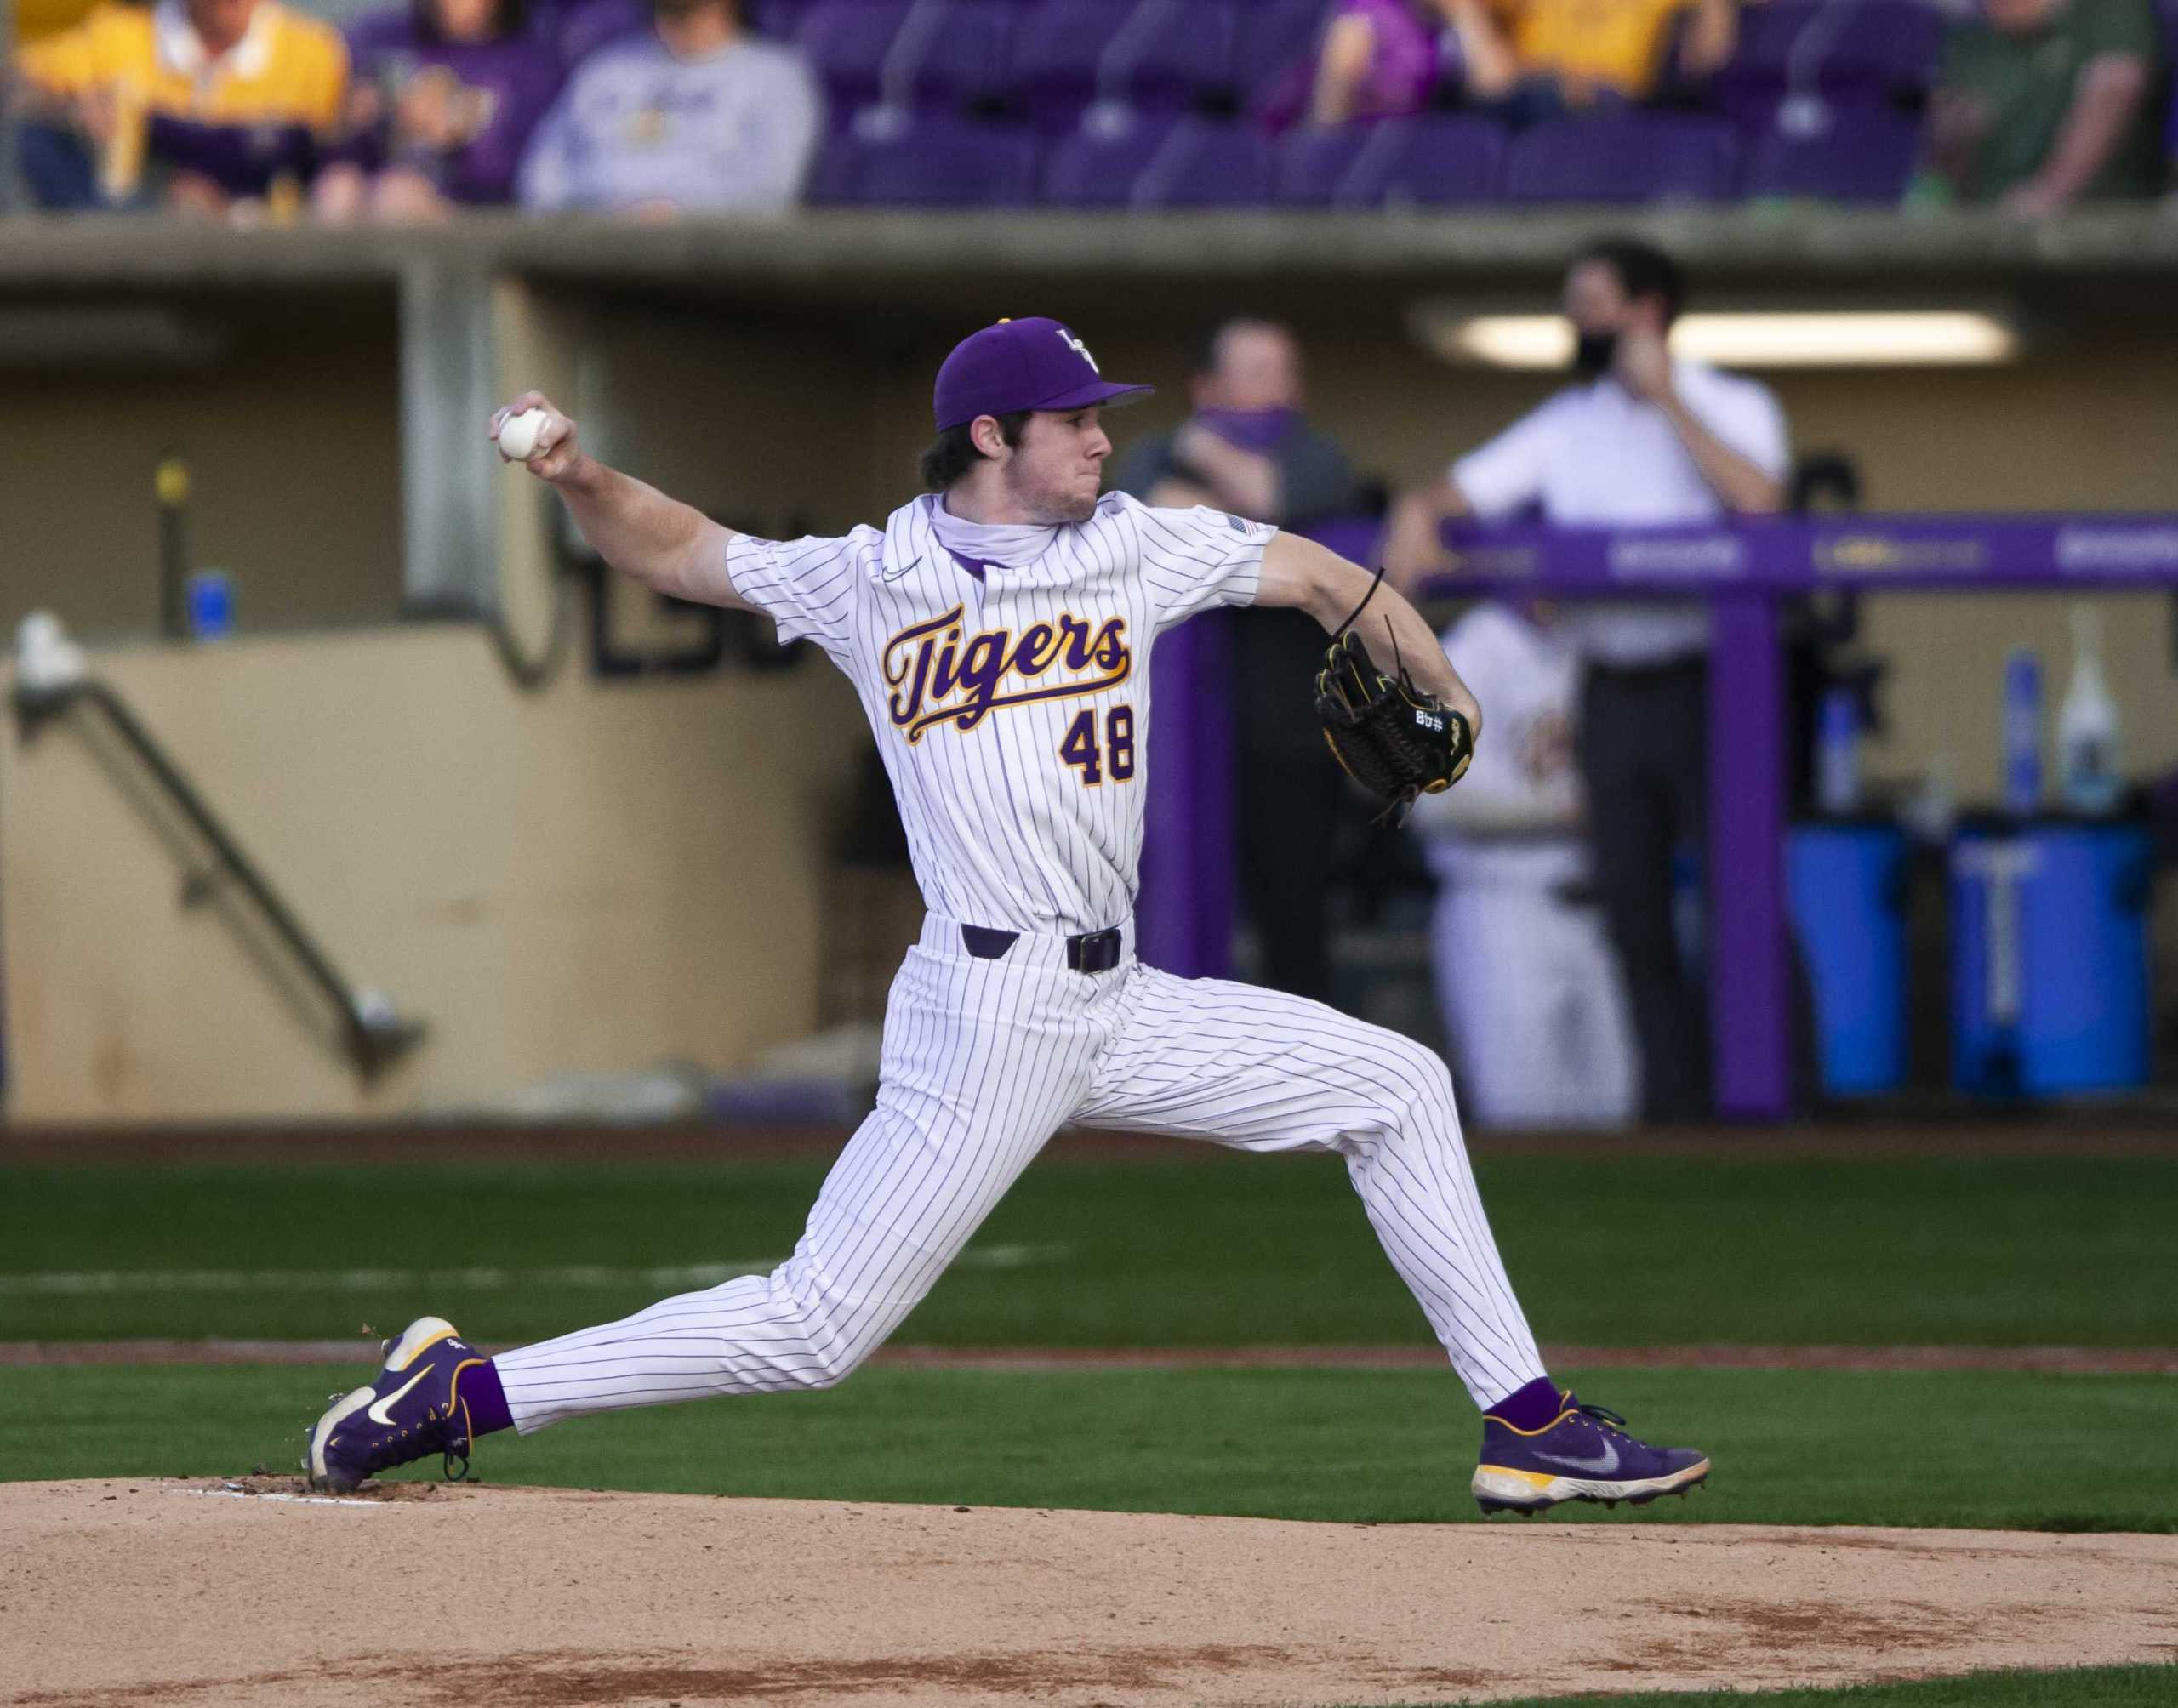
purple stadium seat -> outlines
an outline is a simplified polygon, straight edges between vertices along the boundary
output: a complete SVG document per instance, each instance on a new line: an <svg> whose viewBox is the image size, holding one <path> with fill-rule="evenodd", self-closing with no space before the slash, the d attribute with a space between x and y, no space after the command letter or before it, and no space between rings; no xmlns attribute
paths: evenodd
<svg viewBox="0 0 2178 1708"><path fill-rule="evenodd" d="M1045 166L1044 196L1053 205L1083 208L1124 206L1130 201L1136 180L1155 156L1175 125L1169 117L1136 115L1108 122L1088 123L1052 144Z"/></svg>
<svg viewBox="0 0 2178 1708"><path fill-rule="evenodd" d="M1131 205L1139 208L1247 206L1264 202L1270 185L1269 145L1255 128L1244 124L1185 118L1177 122L1135 180Z"/></svg>
<svg viewBox="0 0 2178 1708"><path fill-rule="evenodd" d="M744 0L744 14L750 27L757 32L776 39L792 40L804 15L810 10L816 0Z"/></svg>
<svg viewBox="0 0 2178 1708"><path fill-rule="evenodd" d="M1341 201L1341 187L1348 180L1359 155L1383 127L1351 123L1334 128L1300 126L1286 133L1274 145L1271 196L1274 202L1286 206L1330 206Z"/></svg>
<svg viewBox="0 0 2178 1708"><path fill-rule="evenodd" d="M1869 0L1854 8L1823 60L1822 75L1836 87L1867 84L1895 93L1927 89L1936 73L1941 50L1944 22L1937 6L1924 0Z"/></svg>
<svg viewBox="0 0 2178 1708"><path fill-rule="evenodd" d="M1913 95L1926 88L1934 75L1943 31L1942 17L1930 0L1765 0L1765 3L1742 9L1740 37L1734 56L1713 81L1713 99L1719 108L1751 127L1763 125L1787 96L1818 94L1862 101Z"/></svg>
<svg viewBox="0 0 2178 1708"><path fill-rule="evenodd" d="M835 111L849 111L879 100L887 55L913 5L913 0L819 0L801 19L795 37L830 96Z"/></svg>
<svg viewBox="0 0 2178 1708"><path fill-rule="evenodd" d="M1919 124L1901 114L1880 110L1838 111L1827 132L1803 137L1773 128L1753 143L1744 191L1749 197L1810 198L1846 202L1895 204L1901 198L1918 157L1920 139Z"/></svg>
<svg viewBox="0 0 2178 1708"><path fill-rule="evenodd" d="M1495 122L1465 115L1428 113L1380 123L1341 189L1338 200L1348 205L1462 206L1491 202L1497 198L1507 144L1506 132Z"/></svg>
<svg viewBox="0 0 2178 1708"><path fill-rule="evenodd" d="M607 43L650 28L651 10L639 0L574 0L574 3L539 9L531 14L531 29L550 45L563 67L572 67Z"/></svg>
<svg viewBox="0 0 2178 1708"><path fill-rule="evenodd" d="M1039 0L1023 13L1017 26L1009 85L1015 105L1040 128L1052 132L1070 128L1097 94L1098 67L1106 48L1118 37L1137 9L1137 0Z"/></svg>
<svg viewBox="0 0 2178 1708"><path fill-rule="evenodd" d="M1254 0L1243 14L1235 51L1234 76L1245 102L1251 111L1258 109L1277 84L1293 75L1313 54L1320 26L1328 9L1325 0Z"/></svg>
<svg viewBox="0 0 2178 1708"><path fill-rule="evenodd" d="M995 101L1003 92L1010 47L1019 8L1006 0L919 0L894 38L882 68L881 81L886 102L900 105L961 105Z"/></svg>
<svg viewBox="0 0 2178 1708"><path fill-rule="evenodd" d="M1023 128L938 115L915 115L890 111L865 114L852 130L830 139L812 182L810 200L819 203L920 207L1019 206L1031 201L1036 181L1038 148L1034 135Z"/></svg>
<svg viewBox="0 0 2178 1708"><path fill-rule="evenodd" d="M1232 0L1141 0L1120 32L1109 43L1097 65L1097 94L1100 100L1123 100L1133 105L1183 108L1210 97L1230 96L1234 86L1234 46L1240 26L1240 7Z"/></svg>
<svg viewBox="0 0 2178 1708"><path fill-rule="evenodd" d="M1730 124L1710 119L1632 112L1627 114L1546 122L1514 138L1507 151L1503 181L1504 198L1515 202L1616 203L1716 202L1728 198L1734 190L1737 162L1737 134Z"/></svg>

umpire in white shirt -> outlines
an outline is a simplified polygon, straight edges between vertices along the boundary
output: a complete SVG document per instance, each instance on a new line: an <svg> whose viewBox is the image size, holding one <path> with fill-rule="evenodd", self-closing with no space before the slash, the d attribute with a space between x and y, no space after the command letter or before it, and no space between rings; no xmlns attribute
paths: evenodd
<svg viewBox="0 0 2178 1708"><path fill-rule="evenodd" d="M1666 336L1685 299L1684 275L1669 256L1639 240L1598 242L1576 259L1565 282L1564 309L1576 334L1576 383L1452 465L1446 480L1400 500L1384 550L1389 574L1402 585L1445 565L1439 525L1450 516L1508 519L1535 507L1549 524L1590 527L1698 523L1727 514L1771 514L1782 504L1789 464L1787 426L1774 396L1762 384L1669 355ZM1579 759L1586 780L1595 880L1631 1000L1640 1059L1643 1117L1654 1122L1700 1119L1710 1110L1709 1027L1698 970L1685 965L1673 923L1673 856L1682 844L1704 849L1707 817L1707 606L1698 601L1649 601L1635 603L1582 602L1568 606L1565 624L1582 659Z"/></svg>

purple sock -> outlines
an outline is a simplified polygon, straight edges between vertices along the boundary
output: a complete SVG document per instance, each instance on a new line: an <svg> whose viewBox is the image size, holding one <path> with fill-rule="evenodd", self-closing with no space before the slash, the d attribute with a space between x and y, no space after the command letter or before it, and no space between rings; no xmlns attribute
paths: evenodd
<svg viewBox="0 0 2178 1708"><path fill-rule="evenodd" d="M1548 1377L1536 1379L1490 1407L1487 1412L1516 1429L1530 1432L1539 1430L1549 1425L1565 1408L1561 1392Z"/></svg>
<svg viewBox="0 0 2178 1708"><path fill-rule="evenodd" d="M459 1399L467 1409L471 1438L512 1427L513 1422L499 1376L493 1364L487 1361L464 1369L456 1378Z"/></svg>

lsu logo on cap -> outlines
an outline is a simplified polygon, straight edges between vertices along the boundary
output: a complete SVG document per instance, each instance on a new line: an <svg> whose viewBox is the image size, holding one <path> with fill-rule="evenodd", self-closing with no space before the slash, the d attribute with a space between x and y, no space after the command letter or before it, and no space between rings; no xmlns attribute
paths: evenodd
<svg viewBox="0 0 2178 1708"><path fill-rule="evenodd" d="M1091 367L1092 370L1101 377L1101 369L1084 342L1065 327L1057 327L1057 334Z"/></svg>

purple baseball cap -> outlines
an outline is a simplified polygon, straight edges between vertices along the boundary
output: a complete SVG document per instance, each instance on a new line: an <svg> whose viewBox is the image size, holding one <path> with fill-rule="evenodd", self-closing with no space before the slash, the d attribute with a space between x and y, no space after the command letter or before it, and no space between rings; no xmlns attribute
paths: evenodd
<svg viewBox="0 0 2178 1708"><path fill-rule="evenodd" d="M1000 416L1022 411L1059 411L1135 401L1149 395L1153 388L1104 381L1084 344L1060 322L1044 317L1001 320L957 344L940 368L934 388L934 416L938 430L969 423L983 415Z"/></svg>

